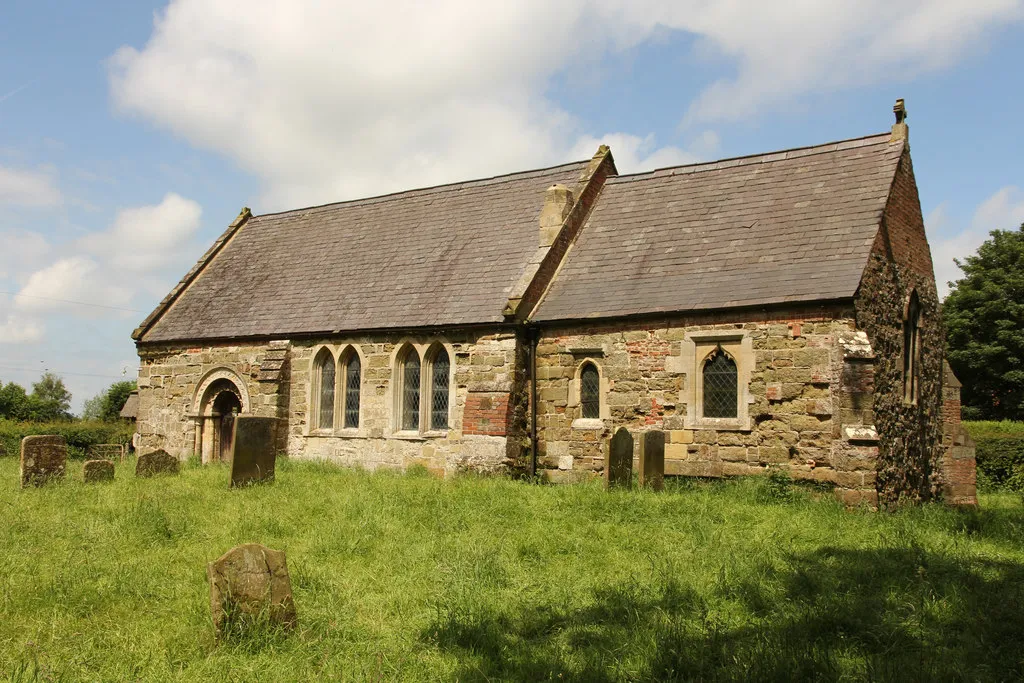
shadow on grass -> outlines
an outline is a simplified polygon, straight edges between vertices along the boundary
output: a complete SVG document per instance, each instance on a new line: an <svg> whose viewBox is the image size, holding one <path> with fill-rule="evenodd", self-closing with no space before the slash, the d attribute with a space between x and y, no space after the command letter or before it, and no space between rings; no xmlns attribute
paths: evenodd
<svg viewBox="0 0 1024 683"><path fill-rule="evenodd" d="M854 550L830 548L790 556L783 565L762 564L756 571L724 572L717 585L703 595L667 575L651 586L635 584L598 590L584 607L543 606L478 608L456 604L443 608L421 639L458 658L458 680L762 680L858 680L925 681L1024 680L1024 566L1015 563L956 561L912 547L907 549ZM757 581L730 582L723 577L731 573L758 577Z"/></svg>

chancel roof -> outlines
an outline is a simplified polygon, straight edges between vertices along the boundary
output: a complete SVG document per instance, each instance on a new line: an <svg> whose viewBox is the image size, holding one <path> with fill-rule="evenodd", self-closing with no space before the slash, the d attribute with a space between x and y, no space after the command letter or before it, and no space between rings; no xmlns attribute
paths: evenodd
<svg viewBox="0 0 1024 683"><path fill-rule="evenodd" d="M886 134L782 152L609 178L588 221L533 316L538 322L678 312L849 298L855 294L877 233L904 144Z"/></svg>

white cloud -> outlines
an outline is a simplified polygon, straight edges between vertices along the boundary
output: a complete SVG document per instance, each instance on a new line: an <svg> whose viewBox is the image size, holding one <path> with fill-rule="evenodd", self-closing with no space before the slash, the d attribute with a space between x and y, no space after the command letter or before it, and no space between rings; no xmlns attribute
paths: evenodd
<svg viewBox="0 0 1024 683"><path fill-rule="evenodd" d="M856 2L826 2L804 0L793 2L693 2L678 6L673 25L700 35L707 53L734 59L737 69L736 77L716 81L693 102L685 118L690 122L747 119L766 108L783 107L801 93L830 90L882 82L904 82L921 73L946 67L970 50L984 45L983 36L989 31L1024 18L1024 4L1019 0L909 0L894 3L889 0L860 0ZM650 11L659 3L651 1Z"/></svg>
<svg viewBox="0 0 1024 683"><path fill-rule="evenodd" d="M135 294L160 295L166 291L169 271L176 278L195 254L194 238L200 222L201 206L171 191L159 204L121 209L108 229L87 235L74 243L53 247L39 234L25 231L0 233L0 237L13 248L0 255L0 277L10 277L24 284L13 298L13 310L0 328L0 341L7 343L27 343L37 341L43 333L47 322L55 322L50 316L71 314L78 318L141 317L141 312L129 310ZM0 305L0 322L5 311Z"/></svg>
<svg viewBox="0 0 1024 683"><path fill-rule="evenodd" d="M147 272L178 264L182 259L182 250L195 234L200 224L201 208L198 203L172 192L167 194L159 204L119 210L111 227L107 230L89 235L79 241L82 247L120 272Z"/></svg>
<svg viewBox="0 0 1024 683"><path fill-rule="evenodd" d="M102 269L97 262L86 256L74 256L61 259L49 266L32 274L25 285L16 295L14 305L18 311L37 314L55 311L71 311L86 318L110 313L100 306L125 308L131 300L132 290L117 273ZM79 302L91 304L96 306L82 306Z"/></svg>
<svg viewBox="0 0 1024 683"><path fill-rule="evenodd" d="M958 279L964 275L953 261L974 254L992 230L1014 230L1024 222L1024 191L1014 186L1007 186L997 191L978 206L968 227L958 230L947 214L945 201L926 216L925 223L931 244L937 284L940 297L945 297L949 290L947 283Z"/></svg>
<svg viewBox="0 0 1024 683"><path fill-rule="evenodd" d="M48 169L40 171L22 170L0 166L0 205L10 205L34 207L42 207L58 205L61 201L61 192L56 188L53 171Z"/></svg>
<svg viewBox="0 0 1024 683"><path fill-rule="evenodd" d="M33 318L12 314L8 314L5 321L0 324L0 344L25 344L37 342L43 338L44 328L41 322Z"/></svg>
<svg viewBox="0 0 1024 683"><path fill-rule="evenodd" d="M200 146L225 154L263 180L269 209L333 200L559 162L581 154L584 141L615 140L629 148L612 150L623 161L658 165L703 155L699 150L655 149L644 131L586 131L545 94L552 76L563 73L586 75L604 53L625 50L674 30L698 36L699 52L735 63L736 77L710 85L684 114L690 123L751 117L764 106L777 107L808 91L904 78L915 72L942 67L980 42L985 31L1021 17L1021 0L909 0L895 5L886 0L851 3L731 1L579 0L484 3L455 0L432 2L324 3L308 0L283 3L265 0L176 0L157 18L151 40L141 49L124 46L109 60L112 94L116 107L147 118Z"/></svg>

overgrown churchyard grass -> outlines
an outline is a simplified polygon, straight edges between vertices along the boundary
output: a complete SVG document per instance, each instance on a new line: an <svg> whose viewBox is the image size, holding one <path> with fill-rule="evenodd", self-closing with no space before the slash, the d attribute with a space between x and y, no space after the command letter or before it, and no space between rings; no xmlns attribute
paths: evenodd
<svg viewBox="0 0 1024 683"><path fill-rule="evenodd" d="M38 490L17 490L17 460L0 459L0 665L15 680L502 680L1018 680L1024 677L1024 514L1018 494L987 494L977 515L932 507L894 513L846 512L828 498L801 491L781 502L779 482L672 483L663 495L628 490L607 494L598 485L547 487L470 476L442 482L426 476L366 473L310 463L280 462L276 484L229 491L227 468L188 466L180 476L135 480L131 461L119 466L115 483L87 486L77 480ZM205 564L244 541L286 550L299 617L299 629L290 635L259 633L214 645Z"/></svg>

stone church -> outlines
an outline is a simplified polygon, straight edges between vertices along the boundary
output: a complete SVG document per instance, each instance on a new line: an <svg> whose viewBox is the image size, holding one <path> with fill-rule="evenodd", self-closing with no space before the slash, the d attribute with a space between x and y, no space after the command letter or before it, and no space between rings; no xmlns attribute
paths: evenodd
<svg viewBox="0 0 1024 683"><path fill-rule="evenodd" d="M898 100L892 131L840 142L627 175L617 173L611 150L602 145L592 158L549 168L258 216L245 209L133 334L140 358L137 424L141 451L162 448L182 458L197 453L205 463L228 457L235 414L278 417L279 448L288 455L374 469L421 465L440 475L465 470L536 474L552 482L571 482L602 474L610 435L617 429L666 431L666 474L710 477L763 474L771 466L829 486L849 505L941 498L958 505L975 503L973 449L959 422L958 384L944 364L940 308L911 159L904 105Z"/></svg>

